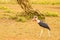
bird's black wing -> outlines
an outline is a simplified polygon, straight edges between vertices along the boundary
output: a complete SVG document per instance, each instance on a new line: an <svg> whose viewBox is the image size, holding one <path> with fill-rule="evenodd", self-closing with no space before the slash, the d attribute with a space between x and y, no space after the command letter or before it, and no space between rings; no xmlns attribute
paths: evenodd
<svg viewBox="0 0 60 40"><path fill-rule="evenodd" d="M38 23L41 27L42 27L46 28L50 30L49 26L45 23L41 21Z"/></svg>

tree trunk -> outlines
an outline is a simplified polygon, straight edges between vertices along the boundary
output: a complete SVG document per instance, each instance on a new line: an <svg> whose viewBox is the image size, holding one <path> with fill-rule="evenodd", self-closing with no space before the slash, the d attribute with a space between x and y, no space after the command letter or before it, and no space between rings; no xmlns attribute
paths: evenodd
<svg viewBox="0 0 60 40"><path fill-rule="evenodd" d="M30 14L32 18L33 15L35 15L42 17L43 17L44 20L45 18L43 14L39 14L37 11L33 10L33 9L30 4L29 1L30 0L17 0L18 3L21 7L29 16ZM32 14L32 15L31 15L31 14Z"/></svg>
<svg viewBox="0 0 60 40"><path fill-rule="evenodd" d="M33 10L33 9L30 4L28 0L17 0L18 4L20 4L21 8L26 12L31 11L29 10Z"/></svg>

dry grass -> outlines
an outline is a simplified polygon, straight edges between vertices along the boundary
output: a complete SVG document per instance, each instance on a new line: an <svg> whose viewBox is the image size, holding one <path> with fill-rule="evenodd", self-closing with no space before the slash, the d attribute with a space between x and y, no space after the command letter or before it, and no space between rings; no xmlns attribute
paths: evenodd
<svg viewBox="0 0 60 40"><path fill-rule="evenodd" d="M59 30L60 26L59 28L60 24L59 26L60 22L59 19L60 21L60 19L56 17L55 18L53 17L54 18L46 17L46 23L50 26L51 30L51 37L48 37L47 32L46 28L45 30L44 28L44 32L42 36L40 38L39 34L40 36L40 30L43 29L39 26L38 25L36 22L31 21L23 23L14 21L13 20L1 19L0 20L0 40L41 40L39 39L44 40L59 40L60 38L60 28ZM52 23L53 23L53 24L52 25Z"/></svg>
<svg viewBox="0 0 60 40"><path fill-rule="evenodd" d="M39 1L35 0L28 0L33 4L45 4L56 5L60 5L60 0L37 0ZM3 4L16 4L17 2L17 0L0 0L0 3Z"/></svg>
<svg viewBox="0 0 60 40"><path fill-rule="evenodd" d="M47 32L46 28L45 30L44 28L44 32L42 36L40 38L39 34L40 35L41 28L42 29L37 23L30 20L26 22L22 23L23 22L17 22L14 20L3 18L1 19L0 17L0 40L60 40L60 17L46 17L45 22L50 26L51 30L51 37L48 37ZM43 12L47 10L55 12L59 12L58 13L56 13L60 15L59 13L60 13L60 7L59 9L60 5L54 5L56 6L50 5L32 5L34 9L38 9L39 10L44 14ZM18 12L22 11L22 10L19 5L3 4L0 4L0 7L2 5L8 7L8 8L13 10L14 12L14 13L4 13L4 11L0 9L0 16L3 17L8 17L3 15L3 14L7 14L13 16L14 17L16 15L15 12Z"/></svg>

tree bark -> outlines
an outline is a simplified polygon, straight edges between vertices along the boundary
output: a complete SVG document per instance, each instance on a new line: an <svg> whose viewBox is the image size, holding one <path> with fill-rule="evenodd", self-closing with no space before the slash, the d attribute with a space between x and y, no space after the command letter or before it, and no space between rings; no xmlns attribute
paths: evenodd
<svg viewBox="0 0 60 40"><path fill-rule="evenodd" d="M18 3L25 12L27 12L31 10L33 10L33 9L30 4L28 0L17 0Z"/></svg>

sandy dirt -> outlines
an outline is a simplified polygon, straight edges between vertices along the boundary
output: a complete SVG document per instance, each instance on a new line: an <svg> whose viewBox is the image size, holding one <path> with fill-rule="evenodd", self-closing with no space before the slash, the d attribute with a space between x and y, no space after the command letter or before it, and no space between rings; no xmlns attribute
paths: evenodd
<svg viewBox="0 0 60 40"><path fill-rule="evenodd" d="M0 19L0 40L60 40L60 17L46 17L45 22L46 20L46 22L49 26L51 29L50 33L51 32L50 38L48 35L47 31L48 30L41 27L35 22L31 21L31 20L23 23L14 21L15 20L5 19ZM43 11L42 12L45 10L48 10L58 12L59 16L60 14L60 6L58 5L53 5L55 6L49 5L33 5L32 4L33 8ZM19 5L14 5L8 4L2 5L4 4L0 4L0 5L5 6L6 6L11 9L17 12L21 10ZM40 38L40 34L42 28L44 31L42 36ZM0 13L2 13L1 11Z"/></svg>

